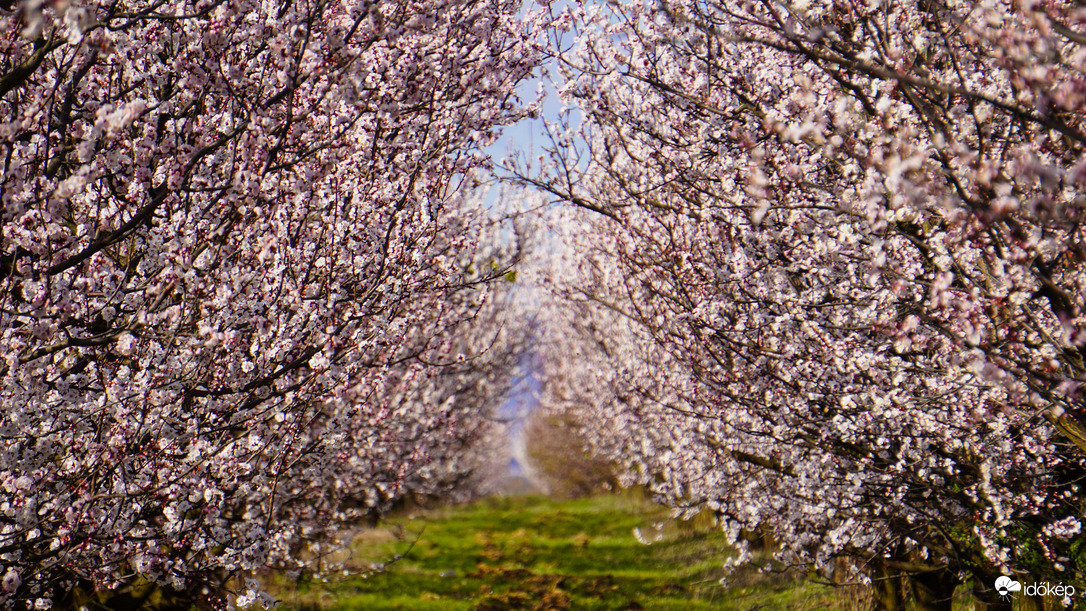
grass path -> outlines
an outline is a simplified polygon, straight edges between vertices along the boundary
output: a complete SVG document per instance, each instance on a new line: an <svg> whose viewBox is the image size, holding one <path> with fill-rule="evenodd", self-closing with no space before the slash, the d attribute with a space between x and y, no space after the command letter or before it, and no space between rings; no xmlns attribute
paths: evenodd
<svg viewBox="0 0 1086 611"><path fill-rule="evenodd" d="M802 579L798 574L760 573L752 567L729 577L730 589L720 586L724 561L730 554L722 535L708 525L668 520L666 511L625 494L561 502L541 497L490 498L470 505L418 512L391 520L357 538L351 565L361 567L402 554L402 558L383 571L367 577L346 575L321 583L289 584L281 581L273 590L287 609L429 610L580 609L648 609L673 610L728 609L840 609L840 591Z"/></svg>

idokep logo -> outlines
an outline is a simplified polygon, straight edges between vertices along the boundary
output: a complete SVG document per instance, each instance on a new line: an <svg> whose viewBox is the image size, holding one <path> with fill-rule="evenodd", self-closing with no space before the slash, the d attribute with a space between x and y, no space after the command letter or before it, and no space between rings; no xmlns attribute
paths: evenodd
<svg viewBox="0 0 1086 611"><path fill-rule="evenodd" d="M1025 596L1038 596L1042 597L1051 596L1058 597L1067 601L1076 593L1074 585L1052 584L1047 582L1033 583L1023 587L1021 583L1006 576L1001 576L996 579L994 586L998 594L1005 599L1012 593L1021 591Z"/></svg>
<svg viewBox="0 0 1086 611"><path fill-rule="evenodd" d="M995 582L995 589L1001 597L1008 597L1013 592L1017 592L1022 590L1022 586L1020 582L1014 580L1006 576L999 576Z"/></svg>

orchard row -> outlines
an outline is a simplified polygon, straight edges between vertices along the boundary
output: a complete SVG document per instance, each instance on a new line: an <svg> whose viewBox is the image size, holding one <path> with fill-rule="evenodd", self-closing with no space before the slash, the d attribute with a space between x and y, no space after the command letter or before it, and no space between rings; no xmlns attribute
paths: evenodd
<svg viewBox="0 0 1086 611"><path fill-rule="evenodd" d="M1086 440L1086 234L1086 9L1071 1L973 3L958 0L515 4L490 0L24 2L0 10L0 524L0 599L11 605L70 606L97 590L136 599L145 584L191 593L210 604L271 602L242 578L263 569L318 570L350 526L376 519L403 496L466 494L488 478L488 451L502 443L496 408L531 362L541 368L543 408L578 423L592 450L681 514L711 510L741 549L750 532L772 535L783 559L872 583L887 608L900 603L907 584L919 606L943 609L957 585L971 579L981 603L1000 604L992 586L1000 574L1086 589L1082 525ZM499 204L487 204L478 184L493 171L484 150L505 126L541 112L516 95L546 69L569 111L547 126L552 139L541 159L509 159L498 173L511 181Z"/></svg>

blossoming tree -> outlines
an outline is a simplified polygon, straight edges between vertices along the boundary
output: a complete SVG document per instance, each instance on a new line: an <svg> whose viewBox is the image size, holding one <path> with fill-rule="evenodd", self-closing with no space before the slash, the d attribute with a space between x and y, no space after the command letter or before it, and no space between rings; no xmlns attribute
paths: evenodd
<svg viewBox="0 0 1086 611"><path fill-rule="evenodd" d="M49 605L89 591L152 582L216 601L230 577L273 565L293 568L322 555L343 525L370 518L406 492L435 493L457 483L471 466L464 450L488 436L485 400L500 394L516 331L497 322L494 285L517 255L472 191L472 176L497 128L519 117L514 90L538 62L539 48L517 16L518 5L499 1L178 1L0 3L0 475L0 601Z"/></svg>
<svg viewBox="0 0 1086 611"><path fill-rule="evenodd" d="M1086 183L1082 11L1075 3L841 2L639 3L573 6L559 18L576 32L577 44L560 57L566 78L563 92L584 118L561 131L544 171L522 177L591 215L571 251L591 253L555 276L559 295L578 308L580 362L550 361L587 380L576 402L596 410L595 441L678 508L712 508L731 533L767 528L793 559L831 567L833 558L849 557L884 590L883 606L900 604L900 578L908 576L919 604L945 609L955 585L972 577L980 604L998 605L989 588L1000 571L1082 583L1080 478L1083 472L1083 276L1082 187Z"/></svg>

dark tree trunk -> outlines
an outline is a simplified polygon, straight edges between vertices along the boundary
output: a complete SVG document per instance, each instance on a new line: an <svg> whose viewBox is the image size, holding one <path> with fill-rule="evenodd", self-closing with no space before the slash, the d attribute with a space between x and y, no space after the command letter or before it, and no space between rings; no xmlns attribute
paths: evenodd
<svg viewBox="0 0 1086 611"><path fill-rule="evenodd" d="M887 568L883 568L872 571L872 579L873 611L902 611L906 608L905 603L904 580L900 573Z"/></svg>
<svg viewBox="0 0 1086 611"><path fill-rule="evenodd" d="M937 570L914 574L909 579L911 585L916 608L923 611L952 611L952 604L954 591L959 584L957 577L946 568Z"/></svg>

